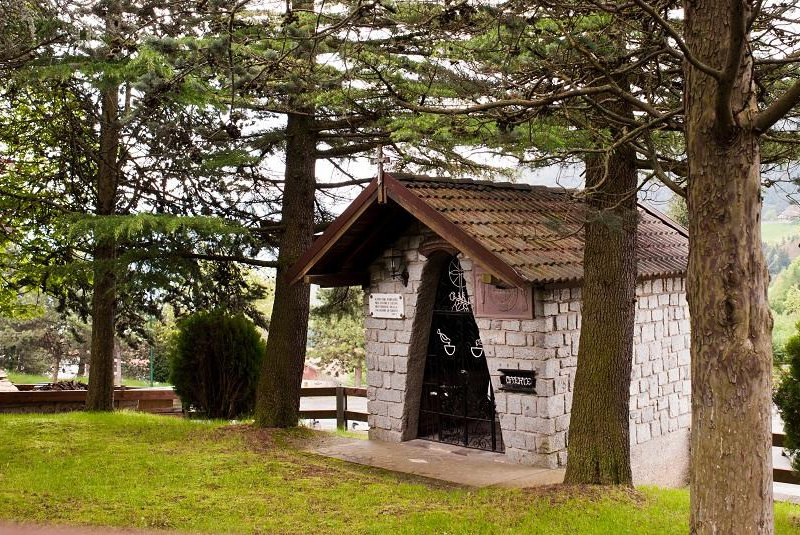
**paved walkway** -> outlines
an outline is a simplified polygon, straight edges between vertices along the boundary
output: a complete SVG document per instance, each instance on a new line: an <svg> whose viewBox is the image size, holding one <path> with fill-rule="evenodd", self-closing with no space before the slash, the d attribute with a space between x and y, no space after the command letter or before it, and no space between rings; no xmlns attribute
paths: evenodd
<svg viewBox="0 0 800 535"><path fill-rule="evenodd" d="M795 485L784 483L773 483L773 490L775 501L783 501L800 504L800 485ZM772 447L773 467L791 470L791 464L788 458L782 454L782 448Z"/></svg>
<svg viewBox="0 0 800 535"><path fill-rule="evenodd" d="M470 449L422 440L415 440L399 443L351 439L340 439L333 444L327 443L312 450L321 455L355 463L476 488L493 486L516 488L524 488L563 483L564 469L547 469L507 463L502 454ZM776 501L785 501L800 504L800 486L781 483L774 483L774 497ZM773 448L773 459L776 466L789 467L788 459L781 456L779 448Z"/></svg>
<svg viewBox="0 0 800 535"><path fill-rule="evenodd" d="M478 488L491 486L523 488L563 483L564 470L540 468L508 463L502 454L477 450L422 440L416 440L400 443L392 443L369 440L347 439L312 449L316 453L350 462L447 482L459 485Z"/></svg>

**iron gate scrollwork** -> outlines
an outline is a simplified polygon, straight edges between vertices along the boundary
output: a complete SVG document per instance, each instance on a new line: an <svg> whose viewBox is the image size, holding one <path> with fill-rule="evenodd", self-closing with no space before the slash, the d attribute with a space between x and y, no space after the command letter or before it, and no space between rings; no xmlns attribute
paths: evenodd
<svg viewBox="0 0 800 535"><path fill-rule="evenodd" d="M495 408L488 367L479 333L469 300L463 271L457 258L453 256L443 270L438 282L426 359L421 398L418 437L426 439L492 451L505 451Z"/></svg>

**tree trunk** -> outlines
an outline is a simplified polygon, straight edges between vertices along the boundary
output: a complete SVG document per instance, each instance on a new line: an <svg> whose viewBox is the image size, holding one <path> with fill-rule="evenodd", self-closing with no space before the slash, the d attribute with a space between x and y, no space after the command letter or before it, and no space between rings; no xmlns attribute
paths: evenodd
<svg viewBox="0 0 800 535"><path fill-rule="evenodd" d="M116 254L116 245L114 240L96 232L93 261L94 269L92 308L92 335L89 378L86 406L87 410L106 411L113 410L115 309L116 293L116 278L114 262ZM120 143L120 134L118 118L118 86L112 85L102 87L101 97L100 145L97 178L97 202L96 213L100 216L114 215L118 181L118 159ZM106 31L109 35L112 48L119 31L121 12L119 1L109 3L106 19ZM114 56L113 49L108 55Z"/></svg>
<svg viewBox="0 0 800 535"><path fill-rule="evenodd" d="M760 151L757 136L745 126L757 109L752 78L752 59L745 49L745 58L731 86L731 114L721 114L718 97L721 84L687 64L685 99L689 177L688 197L690 248L687 288L691 319L692 426L691 433L691 534L773 534L771 433L772 321L767 300L768 273L762 254L760 228ZM723 68L730 45L719 39L729 34L732 10L740 3L729 0L710 0L700 6L690 2L686 5L685 33L688 46L698 60L718 69Z"/></svg>
<svg viewBox="0 0 800 535"><path fill-rule="evenodd" d="M584 273L578 362L573 390L565 484L632 484L629 432L629 407L634 323L635 315L637 206L636 201L637 175L634 150L626 146L612 152L609 156L607 173L603 157L593 156L586 161L586 177L588 214L585 232Z"/></svg>
<svg viewBox="0 0 800 535"><path fill-rule="evenodd" d="M255 417L256 424L262 427L288 427L297 425L302 377L305 358L309 309L310 287L301 281L291 286L285 277L287 271L310 245L313 238L315 183L315 164L316 140L312 129L313 113L303 114L289 114L287 128L286 170L282 209L282 221L288 222L281 238L276 281L275 298L271 317L265 358L261 373L257 394Z"/></svg>
<svg viewBox="0 0 800 535"><path fill-rule="evenodd" d="M54 367L52 375L52 383L55 384L58 382L59 372L61 359L61 355L59 353L55 353L53 357L53 361Z"/></svg>
<svg viewBox="0 0 800 535"><path fill-rule="evenodd" d="M77 373L77 377L83 377L86 372L86 351L82 345L79 351L79 356Z"/></svg>
<svg viewBox="0 0 800 535"><path fill-rule="evenodd" d="M43 339L44 339L46 349L50 352L53 360L53 368L51 374L51 383L55 385L58 381L60 364L62 356L61 353L61 346L59 338L59 328L57 324L56 326L45 328Z"/></svg>
<svg viewBox="0 0 800 535"><path fill-rule="evenodd" d="M363 382L363 366L360 361L354 368L354 386L357 388L361 387Z"/></svg>
<svg viewBox="0 0 800 535"><path fill-rule="evenodd" d="M92 336L88 387L86 407L88 410L105 411L113 410L114 370L114 342L115 286L116 278L113 268L114 246L104 243L96 245L94 259L95 266L94 275L92 322Z"/></svg>

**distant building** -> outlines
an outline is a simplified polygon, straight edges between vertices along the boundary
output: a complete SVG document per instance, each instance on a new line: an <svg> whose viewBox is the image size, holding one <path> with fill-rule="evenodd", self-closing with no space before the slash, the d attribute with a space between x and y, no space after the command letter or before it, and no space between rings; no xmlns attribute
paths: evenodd
<svg viewBox="0 0 800 535"><path fill-rule="evenodd" d="M779 222L787 222L785 223L797 222L800 218L800 205L795 204L791 204L786 208L776 217Z"/></svg>
<svg viewBox="0 0 800 535"><path fill-rule="evenodd" d="M341 382L314 366L307 363L304 367L302 381L303 388L304 387L338 386Z"/></svg>

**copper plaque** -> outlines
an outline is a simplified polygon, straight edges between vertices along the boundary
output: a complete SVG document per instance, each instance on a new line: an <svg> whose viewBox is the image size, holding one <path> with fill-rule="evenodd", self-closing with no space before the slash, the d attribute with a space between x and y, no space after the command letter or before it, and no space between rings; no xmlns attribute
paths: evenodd
<svg viewBox="0 0 800 535"><path fill-rule="evenodd" d="M531 285L521 288L503 288L483 282L483 275L488 272L476 265L473 271L475 294L475 317L484 317L500 319L533 319L534 315L533 306L533 294Z"/></svg>

